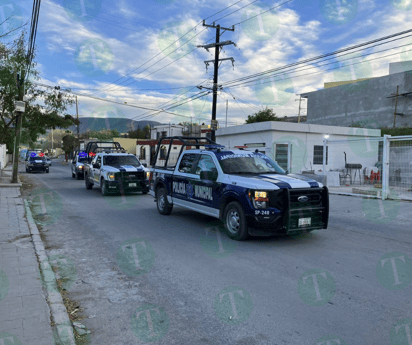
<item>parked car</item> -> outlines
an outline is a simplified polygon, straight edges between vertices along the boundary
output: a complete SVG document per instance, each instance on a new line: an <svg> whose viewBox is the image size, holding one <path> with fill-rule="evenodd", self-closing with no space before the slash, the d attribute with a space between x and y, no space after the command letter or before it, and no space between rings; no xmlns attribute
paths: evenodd
<svg viewBox="0 0 412 345"><path fill-rule="evenodd" d="M150 193L155 199L159 214L170 215L175 204L222 220L227 230L228 236L235 240L244 240L250 235L267 236L273 234L298 234L328 227L329 203L328 189L318 182L303 176L288 174L274 161L262 153L242 150L228 150L207 138L166 137L159 140L155 156L154 165L150 172ZM178 158L165 151L165 147L173 148L173 141L183 143ZM185 150L188 146L197 148Z"/></svg>
<svg viewBox="0 0 412 345"><path fill-rule="evenodd" d="M29 173L36 171L39 171L49 173L49 166L46 162L46 160L44 157L36 156L29 156L25 163L26 168L26 172Z"/></svg>

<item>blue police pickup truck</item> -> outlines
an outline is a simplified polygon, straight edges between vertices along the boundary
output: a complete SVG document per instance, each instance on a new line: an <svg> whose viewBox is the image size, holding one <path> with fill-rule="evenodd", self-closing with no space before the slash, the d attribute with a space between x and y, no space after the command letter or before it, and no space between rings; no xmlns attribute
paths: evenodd
<svg viewBox="0 0 412 345"><path fill-rule="evenodd" d="M266 236L277 234L297 234L327 228L329 215L329 200L328 189L320 183L300 175L288 174L275 162L262 153L243 150L228 150L207 138L185 137L166 137L159 141L150 174L150 193L155 199L159 214L169 215L174 205L181 206L219 219L223 221L229 237L235 240L245 240L249 235Z"/></svg>

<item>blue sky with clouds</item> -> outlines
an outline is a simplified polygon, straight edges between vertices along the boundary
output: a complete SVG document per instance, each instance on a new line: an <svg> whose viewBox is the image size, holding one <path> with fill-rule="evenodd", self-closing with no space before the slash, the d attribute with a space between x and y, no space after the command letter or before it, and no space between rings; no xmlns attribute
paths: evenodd
<svg viewBox="0 0 412 345"><path fill-rule="evenodd" d="M260 108L269 106L280 116L296 116L298 109L297 94L322 89L325 82L388 75L388 63L412 59L407 44L412 42L410 37L364 51L353 55L327 61L328 65L305 64L296 69L251 83L225 87L225 83L246 76L282 66L359 43L409 29L412 17L412 0L335 0L249 1L227 0L222 1L168 0L42 0L37 37L37 62L42 78L41 83L69 88L77 92L123 103L158 109L183 104L168 110L174 114L142 110L79 96L79 112L81 116L123 116L137 119L150 119L161 122L210 121L212 95L205 92L199 98L188 101L187 97L195 98L200 91L195 85L211 86L213 63L206 70L204 60L212 60L215 53L196 46L214 41L215 29L202 27L201 20L210 16L208 24L214 21L227 28L236 23L234 32L226 31L221 37L222 41L231 40L237 44L223 47L221 58L234 57L234 68L230 60L222 62L219 71L219 81L225 88L219 93L218 118L221 125L225 125L226 100L228 100L228 124L242 124L245 118ZM0 0L0 16L7 16L12 7L16 14L21 13L24 21L29 21L33 2L26 0L17 1ZM186 33L179 42L174 41ZM231 7L215 15L227 6ZM379 52L390 47L395 49Z"/></svg>

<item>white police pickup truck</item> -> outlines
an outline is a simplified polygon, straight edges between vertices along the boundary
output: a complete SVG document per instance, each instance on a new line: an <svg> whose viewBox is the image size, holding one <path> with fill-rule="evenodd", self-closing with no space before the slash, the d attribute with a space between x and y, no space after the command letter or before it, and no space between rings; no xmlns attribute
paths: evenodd
<svg viewBox="0 0 412 345"><path fill-rule="evenodd" d="M154 163L150 173L150 194L155 197L159 213L165 215L170 214L175 204L222 220L230 238L237 240L244 240L250 235L265 236L276 234L298 234L328 227L329 203L328 189L320 183L303 176L288 174L272 160L262 153L239 150L226 150L223 146L217 145L208 138L169 137L160 139L156 152ZM180 154L173 154L172 146L175 150L181 144Z"/></svg>
<svg viewBox="0 0 412 345"><path fill-rule="evenodd" d="M148 172L140 162L133 154L113 152L106 152L96 153L90 152L89 154L92 158L91 163L85 165L85 181L86 189L92 189L94 185L100 187L102 195L106 196L111 193L124 194L128 192L141 192L146 195L149 191Z"/></svg>

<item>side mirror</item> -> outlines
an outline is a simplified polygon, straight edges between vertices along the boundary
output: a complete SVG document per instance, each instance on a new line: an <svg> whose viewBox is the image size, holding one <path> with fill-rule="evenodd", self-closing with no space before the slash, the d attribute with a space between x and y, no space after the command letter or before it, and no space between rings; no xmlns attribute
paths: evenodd
<svg viewBox="0 0 412 345"><path fill-rule="evenodd" d="M287 170L284 172L287 174L289 174L289 171Z"/></svg>
<svg viewBox="0 0 412 345"><path fill-rule="evenodd" d="M100 165L96 163L94 165L93 163L93 168L98 169L100 168Z"/></svg>
<svg viewBox="0 0 412 345"><path fill-rule="evenodd" d="M200 179L203 180L211 181L215 182L217 179L218 175L217 171L205 170L207 171L202 170L200 173Z"/></svg>
<svg viewBox="0 0 412 345"><path fill-rule="evenodd" d="M147 168L147 163L142 163L143 166Z"/></svg>

